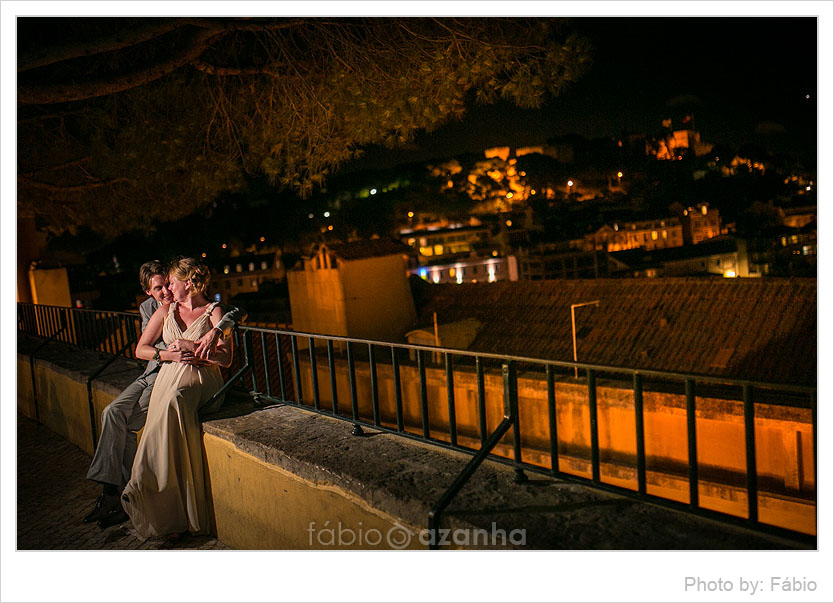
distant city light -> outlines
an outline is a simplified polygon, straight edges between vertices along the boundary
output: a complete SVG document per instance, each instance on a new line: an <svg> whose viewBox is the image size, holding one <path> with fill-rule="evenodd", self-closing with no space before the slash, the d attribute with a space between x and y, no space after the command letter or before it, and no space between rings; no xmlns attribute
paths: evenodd
<svg viewBox="0 0 834 603"><path fill-rule="evenodd" d="M617 177L620 178L622 178L623 174L621 171L617 173Z"/></svg>
<svg viewBox="0 0 834 603"><path fill-rule="evenodd" d="M737 276L736 271L732 269L729 269L724 271L724 277L727 278L734 278Z"/></svg>
<svg viewBox="0 0 834 603"><path fill-rule="evenodd" d="M511 227L512 225L512 221L510 220L506 220L506 225L507 227Z"/></svg>
<svg viewBox="0 0 834 603"><path fill-rule="evenodd" d="M408 215L409 218L413 218L414 216L414 212L409 210Z"/></svg>
<svg viewBox="0 0 834 603"><path fill-rule="evenodd" d="M513 197L513 193L512 192L508 192L506 196L507 198L511 198Z"/></svg>
<svg viewBox="0 0 834 603"><path fill-rule="evenodd" d="M426 268L421 268L419 271L419 275L421 278L426 279L428 273Z"/></svg>
<svg viewBox="0 0 834 603"><path fill-rule="evenodd" d="M806 191L810 191L811 190L811 186L807 186L806 189Z"/></svg>
<svg viewBox="0 0 834 603"><path fill-rule="evenodd" d="M224 243L221 245L222 249L226 249L228 244Z"/></svg>
<svg viewBox="0 0 834 603"><path fill-rule="evenodd" d="M536 194L536 190L535 189L531 189L530 193L531 195L535 195Z"/></svg>
<svg viewBox="0 0 834 603"><path fill-rule="evenodd" d="M375 195L377 193L377 189L373 188L370 190L370 194L373 195Z"/></svg>
<svg viewBox="0 0 834 603"><path fill-rule="evenodd" d="M569 187L572 187L574 184L575 183L571 180L569 180L567 184L568 184Z"/></svg>
<svg viewBox="0 0 834 603"><path fill-rule="evenodd" d="M313 213L309 213L311 214L308 214L308 218L311 219L315 218Z"/></svg>
<svg viewBox="0 0 834 603"><path fill-rule="evenodd" d="M328 231L332 231L334 229L333 225L329 225L327 228Z"/></svg>
<svg viewBox="0 0 834 603"><path fill-rule="evenodd" d="M204 251L201 255L202 258L206 258L207 256L207 255Z"/></svg>
<svg viewBox="0 0 834 603"><path fill-rule="evenodd" d="M497 250L493 250L492 255L493 257L497 257L498 256L498 252Z"/></svg>
<svg viewBox="0 0 834 603"><path fill-rule="evenodd" d="M806 99L810 99L810 95L808 94L806 94L805 97Z"/></svg>
<svg viewBox="0 0 834 603"><path fill-rule="evenodd" d="M261 236L259 240L261 242L265 242L265 237L263 236Z"/></svg>
<svg viewBox="0 0 834 603"><path fill-rule="evenodd" d="M326 218L330 217L330 213L331 212L327 211L325 212L324 212L323 216Z"/></svg>

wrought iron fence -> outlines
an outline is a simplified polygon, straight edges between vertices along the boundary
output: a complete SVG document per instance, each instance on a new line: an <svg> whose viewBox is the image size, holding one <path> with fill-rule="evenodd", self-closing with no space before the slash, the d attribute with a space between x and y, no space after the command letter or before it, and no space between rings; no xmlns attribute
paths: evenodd
<svg viewBox="0 0 834 603"><path fill-rule="evenodd" d="M290 404L352 423L355 435L370 428L470 454L473 458L429 513L428 526L436 530L442 512L485 458L513 466L518 483L526 480L526 471L543 474L800 541L815 543L817 442L816 387L770 383L711 376L547 360L244 326L236 330L237 353L230 374L252 395L255 405ZM115 345L126 332L136 340L138 316L112 312L97 312L19 304L19 330L100 351L129 356L133 350ZM784 413L810 427L810 458L804 458L798 485L785 495L778 481L757 466L763 436L755 421ZM717 469L704 460L714 448L728 445L711 426L706 406L718 408L740 425L739 457L744 459L738 471ZM661 404L681 428L676 440L686 450L681 459L668 459L657 452L658 428L648 424ZM805 528L762 516L762 501L772 493L778 500L794 497ZM740 510L717 507L702 495L723 487L736 499L747 498ZM626 454L614 442L617 421L627 423L631 434ZM583 426L572 425L565 435L565 407ZM659 487L656 483L658 474L679 488Z"/></svg>

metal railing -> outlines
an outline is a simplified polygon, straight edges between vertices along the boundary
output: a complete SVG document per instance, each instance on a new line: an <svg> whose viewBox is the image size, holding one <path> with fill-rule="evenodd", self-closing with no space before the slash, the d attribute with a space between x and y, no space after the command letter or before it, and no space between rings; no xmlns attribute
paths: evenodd
<svg viewBox="0 0 834 603"><path fill-rule="evenodd" d="M805 413L811 425L813 469L817 468L816 387L762 382L703 375L556 361L280 330L240 326L236 332L238 351L230 372L243 381L257 405L285 402L351 423L356 436L371 428L473 455L473 459L429 512L428 527L434 531L439 525L439 516L485 458L513 466L518 483L526 479L524 472L535 472L749 528L806 544L816 542L816 537L795 529L764 522L760 516L764 478L757 467L756 418L763 408ZM726 482L747 495L746 513L739 515L707 508L701 499L701 487L706 479L719 484L722 479L700 473L699 443L706 449L716 443L699 439L698 396L729 402L741 410L745 459L743 479ZM624 462L600 444L600 410L597 396L601 389L632 392L634 456L624 464L636 477L634 487L625 487L601 471ZM645 395L681 401L686 441L686 466L649 467L658 460L646 452L653 440L647 431ZM582 393L587 414L589 446L576 445L560 437L558 415L566 391ZM546 429L544 441L524 437L520 417L531 423L529 410L519 400L519 374L529 383L543 383L544 416L535 415L536 428ZM681 501L651 490L648 476L661 471L689 485ZM19 304L20 329L30 333L32 324L43 325L55 310ZM100 349L113 333L89 337L57 336L59 341ZM568 458L575 466L578 458L588 466L588 471L562 470L559 462ZM816 478L811 489L801 493L816 514ZM473 404L455 402L462 388L471 393ZM67 323L75 326L82 311L62 308L69 313ZM490 416L500 389L502 401L498 415ZM579 379L572 378L575 369L585 374ZM104 326L109 322L98 317L97 324ZM33 333L47 338L51 331ZM84 332L70 327L69 333Z"/></svg>

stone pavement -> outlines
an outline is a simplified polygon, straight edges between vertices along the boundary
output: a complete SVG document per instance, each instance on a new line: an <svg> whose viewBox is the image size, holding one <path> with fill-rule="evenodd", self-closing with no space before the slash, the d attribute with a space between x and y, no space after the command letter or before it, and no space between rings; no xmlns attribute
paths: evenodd
<svg viewBox="0 0 834 603"><path fill-rule="evenodd" d="M103 530L95 524L83 524L82 519L92 508L101 487L85 478L91 459L87 454L46 427L18 414L17 449L17 550L24 550L207 550L230 549L225 544L210 536L187 538L174 545L161 541L143 541L133 534L129 522Z"/></svg>

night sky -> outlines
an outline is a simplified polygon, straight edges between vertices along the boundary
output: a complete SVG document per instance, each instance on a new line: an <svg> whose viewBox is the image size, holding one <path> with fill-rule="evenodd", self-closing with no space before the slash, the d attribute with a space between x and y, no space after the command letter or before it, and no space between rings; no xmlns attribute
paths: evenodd
<svg viewBox="0 0 834 603"><path fill-rule="evenodd" d="M624 17L574 18L573 27L591 39L594 47L594 67L567 91L538 110L521 110L504 103L488 106L472 106L463 122L453 122L428 135L419 136L407 149L394 151L371 146L363 159L345 169L365 169L483 150L489 146L540 144L552 136L574 133L593 138L632 133L654 134L661 128L661 119L693 113L695 125L705 142L739 145L746 142L760 142L777 152L787 152L813 164L816 154L817 19L798 17Z"/></svg>

